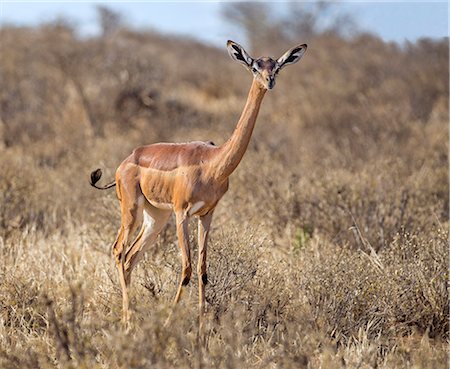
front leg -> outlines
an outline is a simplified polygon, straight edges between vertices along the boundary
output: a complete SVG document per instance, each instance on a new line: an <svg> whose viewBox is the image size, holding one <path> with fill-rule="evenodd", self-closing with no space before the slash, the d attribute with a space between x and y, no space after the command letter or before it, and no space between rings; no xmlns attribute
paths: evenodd
<svg viewBox="0 0 450 369"><path fill-rule="evenodd" d="M206 311L205 306L205 286L207 283L207 268L206 264L207 254L207 244L209 233L213 212L211 212L199 218L198 225L198 242L199 246L198 255L198 263L197 268L199 291L199 312L200 316Z"/></svg>
<svg viewBox="0 0 450 369"><path fill-rule="evenodd" d="M190 280L192 272L189 241L188 226L189 219L184 211L176 211L176 219L177 235L182 258L182 269L181 278L177 293L174 302L175 305L179 302L183 290L183 286L187 285Z"/></svg>

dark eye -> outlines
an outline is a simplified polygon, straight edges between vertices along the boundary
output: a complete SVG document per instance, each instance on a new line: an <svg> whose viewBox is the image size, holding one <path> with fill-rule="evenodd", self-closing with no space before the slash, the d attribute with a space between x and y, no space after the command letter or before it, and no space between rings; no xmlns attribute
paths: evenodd
<svg viewBox="0 0 450 369"><path fill-rule="evenodd" d="M257 69L254 67L252 67L252 72L255 73L257 72Z"/></svg>

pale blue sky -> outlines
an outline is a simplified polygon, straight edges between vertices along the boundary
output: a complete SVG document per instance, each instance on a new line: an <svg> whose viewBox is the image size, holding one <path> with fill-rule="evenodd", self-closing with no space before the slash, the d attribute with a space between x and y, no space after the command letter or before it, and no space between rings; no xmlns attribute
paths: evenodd
<svg viewBox="0 0 450 369"><path fill-rule="evenodd" d="M123 15L127 23L135 27L141 27L152 28L165 33L181 34L194 37L220 47L229 38L243 39L241 35L219 15L223 3L215 2L191 2L187 1L169 2L62 2L36 1L30 2L10 1L0 0L0 18L1 24L31 25L63 17L70 19L79 27L81 33L87 35L94 34L98 31L95 4L104 4ZM413 41L421 37L441 38L448 35L448 5L447 1L433 2L404 2L340 2L336 8L353 15L362 29L377 34L385 40L401 42L405 40ZM286 7L286 3L281 2L272 4L276 9L281 11Z"/></svg>

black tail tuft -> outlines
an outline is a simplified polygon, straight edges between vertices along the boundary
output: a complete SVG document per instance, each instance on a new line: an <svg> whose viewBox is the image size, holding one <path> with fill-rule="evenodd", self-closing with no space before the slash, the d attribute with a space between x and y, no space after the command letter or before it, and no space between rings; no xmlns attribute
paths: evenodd
<svg viewBox="0 0 450 369"><path fill-rule="evenodd" d="M102 170L99 168L92 172L90 176L90 184L95 187L95 185L100 179L102 175Z"/></svg>
<svg viewBox="0 0 450 369"><path fill-rule="evenodd" d="M102 173L101 169L97 169L91 173L90 178L90 185L98 189L105 190L109 188L114 187L116 184L114 180L104 186L97 186L97 184L96 184L100 179L102 177Z"/></svg>

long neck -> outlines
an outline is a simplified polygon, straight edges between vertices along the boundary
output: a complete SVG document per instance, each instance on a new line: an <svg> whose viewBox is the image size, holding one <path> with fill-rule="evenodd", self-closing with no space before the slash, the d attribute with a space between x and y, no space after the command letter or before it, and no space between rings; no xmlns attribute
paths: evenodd
<svg viewBox="0 0 450 369"><path fill-rule="evenodd" d="M215 170L214 170L216 178L223 179L227 178L236 168L240 162L248 146L259 111L262 100L267 90L260 85L256 80L253 80L244 109L233 133L229 140L222 145L219 149L217 157L217 162L214 163Z"/></svg>

